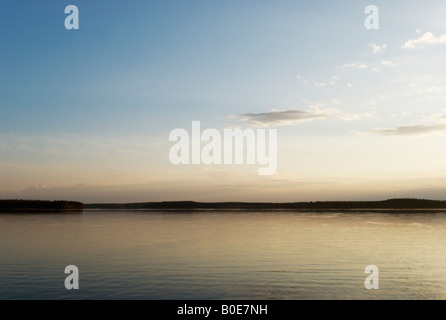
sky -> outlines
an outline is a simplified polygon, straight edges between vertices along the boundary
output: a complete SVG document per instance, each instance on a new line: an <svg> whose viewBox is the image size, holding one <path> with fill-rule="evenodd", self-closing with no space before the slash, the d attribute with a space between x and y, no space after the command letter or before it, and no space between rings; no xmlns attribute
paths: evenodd
<svg viewBox="0 0 446 320"><path fill-rule="evenodd" d="M131 202L184 200L207 201L271 201L370 200L403 197L446 199L446 4L442 1L374 1L346 0L326 1L254 0L120 1L0 0L0 198L75 200L86 202ZM254 129L277 130L277 171L272 175L258 175L258 165L196 165L173 165L168 156L174 142L168 140L171 131L178 128L191 132L192 121L200 121L202 129ZM68 15L64 11L67 5L76 5L79 11L79 29L66 30L64 22ZM379 29L367 29L365 8L372 3L379 9Z"/></svg>

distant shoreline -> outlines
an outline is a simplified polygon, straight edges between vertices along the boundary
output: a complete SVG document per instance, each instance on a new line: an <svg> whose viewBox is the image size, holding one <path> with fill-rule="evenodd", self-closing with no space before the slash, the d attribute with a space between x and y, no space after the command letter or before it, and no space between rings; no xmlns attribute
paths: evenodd
<svg viewBox="0 0 446 320"><path fill-rule="evenodd" d="M50 201L28 200L0 200L0 213L18 213L29 212L33 213L50 212L81 212L85 210L124 210L169 211L286 211L309 212L398 212L435 212L442 211L446 212L446 201L438 200L416 199L391 199L379 201L327 201L305 202L272 203L262 202L205 202L183 201L152 202L130 203L96 203L84 204L80 202L70 201Z"/></svg>
<svg viewBox="0 0 446 320"><path fill-rule="evenodd" d="M364 211L378 211L382 210L393 211L408 210L406 211L421 210L433 211L446 210L446 201L419 199L390 199L381 201L328 201L306 202L273 203L247 202L205 202L183 201L161 202L125 203L107 203L85 204L83 208L88 209L121 210L161 210L172 211L185 210L202 211L225 210L239 210L246 211L255 210L262 211L279 210L288 211L292 210L297 211Z"/></svg>
<svg viewBox="0 0 446 320"><path fill-rule="evenodd" d="M84 204L80 202L70 201L53 201L31 200L0 200L0 213L16 213L31 212L36 213L45 212L82 212L84 208Z"/></svg>

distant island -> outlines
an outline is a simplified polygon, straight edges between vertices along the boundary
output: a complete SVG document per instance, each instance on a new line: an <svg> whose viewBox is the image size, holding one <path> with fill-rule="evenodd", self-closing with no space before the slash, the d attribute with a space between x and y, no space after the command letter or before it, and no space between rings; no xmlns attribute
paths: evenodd
<svg viewBox="0 0 446 320"><path fill-rule="evenodd" d="M84 207L83 203L79 202L69 201L53 201L31 200L0 200L0 212L58 212L79 211L83 211Z"/></svg>
<svg viewBox="0 0 446 320"><path fill-rule="evenodd" d="M183 201L159 202L127 203L123 204L111 203L85 204L85 209L104 209L113 210L122 209L131 210L260 210L264 211L275 210L316 211L339 211L368 210L446 210L446 201L421 199L414 199L406 198L404 199L391 199L380 201L328 201L306 202L275 203L241 202L205 202Z"/></svg>

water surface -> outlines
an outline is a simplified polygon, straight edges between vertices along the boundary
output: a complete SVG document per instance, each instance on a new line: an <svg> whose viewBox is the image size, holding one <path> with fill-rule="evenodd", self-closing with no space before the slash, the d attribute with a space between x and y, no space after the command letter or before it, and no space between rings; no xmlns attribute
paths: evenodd
<svg viewBox="0 0 446 320"><path fill-rule="evenodd" d="M446 299L446 213L301 213L281 211L269 212L233 212L223 211L189 212L107 211L88 210L81 214L0 214L0 299ZM64 285L66 265L76 265L80 271L80 290L68 292ZM364 283L366 276L364 270L367 265L376 265L379 269L379 290L365 290Z"/></svg>

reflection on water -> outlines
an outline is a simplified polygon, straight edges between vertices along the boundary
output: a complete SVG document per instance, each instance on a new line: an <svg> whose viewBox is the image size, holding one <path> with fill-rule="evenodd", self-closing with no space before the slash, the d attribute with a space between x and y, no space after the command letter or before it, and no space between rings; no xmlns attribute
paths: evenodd
<svg viewBox="0 0 446 320"><path fill-rule="evenodd" d="M210 212L178 213L131 211L86 211L82 214L63 215L53 214L0 215L0 299L251 299L446 299L446 213L399 214L383 213L303 213L281 212ZM80 291L67 291L64 286L66 265L77 265L80 271ZM380 272L379 290L366 290L364 268L368 265L376 265Z"/></svg>

